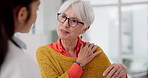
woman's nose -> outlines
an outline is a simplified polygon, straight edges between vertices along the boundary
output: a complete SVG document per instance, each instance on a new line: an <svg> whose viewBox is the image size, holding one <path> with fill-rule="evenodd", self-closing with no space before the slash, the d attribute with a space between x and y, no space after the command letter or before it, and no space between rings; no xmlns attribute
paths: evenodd
<svg viewBox="0 0 148 78"><path fill-rule="evenodd" d="M64 27L68 28L69 26L68 19L66 19L66 20L63 24Z"/></svg>

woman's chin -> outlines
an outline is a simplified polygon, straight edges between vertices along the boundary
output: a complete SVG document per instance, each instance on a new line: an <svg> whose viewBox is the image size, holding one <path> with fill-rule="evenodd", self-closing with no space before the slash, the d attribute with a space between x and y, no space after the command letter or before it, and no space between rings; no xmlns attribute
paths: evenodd
<svg viewBox="0 0 148 78"><path fill-rule="evenodd" d="M61 39L68 39L68 37L63 35L62 35L57 36Z"/></svg>

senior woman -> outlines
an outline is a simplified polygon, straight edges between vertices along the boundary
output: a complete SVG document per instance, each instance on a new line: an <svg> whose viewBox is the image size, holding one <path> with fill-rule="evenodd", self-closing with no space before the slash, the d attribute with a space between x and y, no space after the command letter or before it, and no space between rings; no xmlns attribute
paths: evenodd
<svg viewBox="0 0 148 78"><path fill-rule="evenodd" d="M79 0L68 0L70 1L66 1L61 7L58 14L57 15L58 22L57 27L57 32L59 37L58 41L44 46L39 47L37 51L37 59L41 73L42 78L89 78L104 78L109 77L107 78L113 77L111 78L123 77L125 76L126 78L126 70L124 66L119 64L111 64L104 52L102 51L100 47L93 44L87 43L83 41L79 37L80 34L84 34L90 27L94 20L94 13L92 7L87 3L83 1Z"/></svg>

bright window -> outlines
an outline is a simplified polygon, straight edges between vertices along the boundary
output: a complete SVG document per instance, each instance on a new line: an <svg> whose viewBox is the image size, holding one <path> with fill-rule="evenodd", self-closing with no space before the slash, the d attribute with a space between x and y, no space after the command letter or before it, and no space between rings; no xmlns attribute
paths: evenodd
<svg viewBox="0 0 148 78"><path fill-rule="evenodd" d="M120 62L124 63L127 67L128 69L128 73L132 76L139 73L146 72L148 68L148 0L118 0L85 0L91 3L95 12L95 20L92 26L88 32L87 33L86 38L91 42L95 43L101 47L105 52L109 58L110 58L113 63L116 62Z"/></svg>

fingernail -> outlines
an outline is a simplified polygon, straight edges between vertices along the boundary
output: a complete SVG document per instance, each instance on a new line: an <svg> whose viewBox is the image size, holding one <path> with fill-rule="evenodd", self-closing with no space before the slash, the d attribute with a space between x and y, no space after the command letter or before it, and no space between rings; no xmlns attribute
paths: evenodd
<svg viewBox="0 0 148 78"><path fill-rule="evenodd" d="M103 73L103 76L105 76L105 73Z"/></svg>

